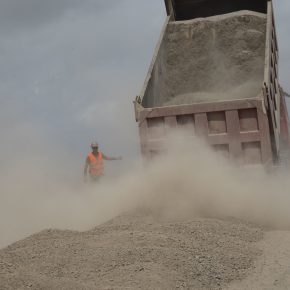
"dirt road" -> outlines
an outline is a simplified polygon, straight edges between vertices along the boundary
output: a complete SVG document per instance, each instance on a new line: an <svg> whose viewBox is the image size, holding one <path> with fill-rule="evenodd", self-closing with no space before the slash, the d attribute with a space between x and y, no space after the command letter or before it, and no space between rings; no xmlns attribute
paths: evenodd
<svg viewBox="0 0 290 290"><path fill-rule="evenodd" d="M260 290L279 290L290 289L290 232L276 231L270 231L265 234L265 238L258 243L258 247L263 251L263 255L255 262L253 272L246 279L240 282L234 282L224 289L239 290L247 289L250 290L262 289Z"/></svg>

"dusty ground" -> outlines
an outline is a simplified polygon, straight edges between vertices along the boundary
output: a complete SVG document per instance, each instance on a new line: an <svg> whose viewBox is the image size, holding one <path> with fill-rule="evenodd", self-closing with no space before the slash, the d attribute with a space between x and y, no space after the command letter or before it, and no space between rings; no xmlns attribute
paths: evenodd
<svg viewBox="0 0 290 290"><path fill-rule="evenodd" d="M92 230L84 233L51 230L42 232L10 246L0 251L0 289L150 289L220 289L232 281L243 278L250 274L255 261L263 252L255 244L263 238L263 232L260 228L234 220L196 219L176 222L157 218L150 215L133 214L122 216Z"/></svg>
<svg viewBox="0 0 290 290"><path fill-rule="evenodd" d="M134 213L120 216L90 231L82 233L78 232L51 230L41 232L14 244L0 251L0 290L13 289L221 289L225 290L232 289L240 290L245 289L273 289L277 290L290 289L290 232L276 231L265 231L261 228L238 220L196 219L178 221L168 220L148 214L138 214Z"/></svg>
<svg viewBox="0 0 290 290"><path fill-rule="evenodd" d="M270 231L265 234L265 238L258 243L258 247L264 252L255 263L252 272L247 278L242 281L233 282L223 290L242 290L246 289L251 290L261 289L266 290L279 290L290 289L290 232L276 231Z"/></svg>

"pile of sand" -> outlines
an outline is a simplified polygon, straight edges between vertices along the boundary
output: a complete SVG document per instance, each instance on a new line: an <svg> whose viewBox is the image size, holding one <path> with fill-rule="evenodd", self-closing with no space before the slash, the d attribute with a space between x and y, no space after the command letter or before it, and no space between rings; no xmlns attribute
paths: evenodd
<svg viewBox="0 0 290 290"><path fill-rule="evenodd" d="M264 72L266 26L266 15L248 11L242 11L224 15L186 21L170 22L165 37L165 44L163 56L163 85L156 100L155 106L183 104L212 101L249 98L256 97L261 94Z"/></svg>
<svg viewBox="0 0 290 290"><path fill-rule="evenodd" d="M0 289L171 289L220 289L232 281L243 278L249 274L254 261L262 252L256 248L256 242L263 238L263 233L261 229L245 223L235 220L195 219L179 221L172 221L163 219L147 214L134 213L121 216L109 222L90 231L81 233L77 232L51 230L42 232L10 246L0 251Z"/></svg>

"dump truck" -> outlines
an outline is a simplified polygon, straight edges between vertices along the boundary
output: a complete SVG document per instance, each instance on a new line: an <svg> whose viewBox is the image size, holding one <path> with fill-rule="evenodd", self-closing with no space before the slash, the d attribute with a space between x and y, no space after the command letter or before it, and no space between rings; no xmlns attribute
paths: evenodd
<svg viewBox="0 0 290 290"><path fill-rule="evenodd" d="M288 114L284 94L278 80L278 46L272 0L165 0L167 15L142 91L134 101L136 121L138 122L140 136L141 152L145 158L150 159L166 150L165 140L173 129L186 129L187 134L191 136L197 135L204 139L213 149L242 164L261 164L267 166L280 164L289 152L289 139Z"/></svg>

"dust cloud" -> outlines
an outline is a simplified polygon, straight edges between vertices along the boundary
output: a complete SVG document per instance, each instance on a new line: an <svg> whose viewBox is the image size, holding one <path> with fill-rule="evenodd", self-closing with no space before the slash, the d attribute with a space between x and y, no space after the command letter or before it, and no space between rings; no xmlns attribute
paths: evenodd
<svg viewBox="0 0 290 290"><path fill-rule="evenodd" d="M0 246L3 247L28 235L48 228L69 229L82 231L87 230L126 211L143 208L170 219L188 218L193 216L223 218L236 218L263 225L274 227L290 227L290 219L289 204L290 200L288 172L278 172L269 174L262 168L239 168L214 152L198 139L186 140L178 132L171 140L168 154L158 157L149 164L142 165L139 161L117 177L112 178L108 176L99 184L85 184L81 177L81 171L78 178L70 176L61 169L64 160L47 157L46 167L38 163L38 158L11 159L11 166L1 170L0 221Z"/></svg>
<svg viewBox="0 0 290 290"><path fill-rule="evenodd" d="M262 166L239 167L211 150L203 141L196 139L189 140L176 132L171 139L169 152L165 155L155 159L147 168L138 174L133 175L122 184L121 188L127 188L126 192L132 192L131 202L138 197L141 204L167 217L176 218L185 218L195 216L222 218L237 218L265 226L281 228L290 228L290 215L288 207L290 201L288 169L277 169L266 171Z"/></svg>

